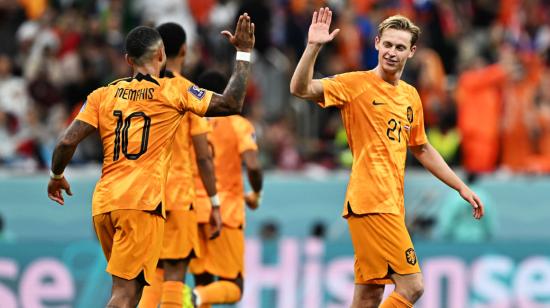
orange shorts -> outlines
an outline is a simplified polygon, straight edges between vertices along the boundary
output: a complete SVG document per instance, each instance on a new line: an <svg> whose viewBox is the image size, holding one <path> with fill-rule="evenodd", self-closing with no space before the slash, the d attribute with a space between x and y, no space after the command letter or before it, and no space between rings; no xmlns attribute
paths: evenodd
<svg viewBox="0 0 550 308"><path fill-rule="evenodd" d="M355 254L355 264L354 268L356 284L391 284L393 283L389 276L391 273L404 274L420 273L420 269L410 236L407 230L403 216L394 214L368 214L363 216L352 215L347 218L348 223Z"/></svg>
<svg viewBox="0 0 550 308"><path fill-rule="evenodd" d="M149 284L154 280L156 267L160 254L163 235L164 223L164 219L160 215L146 211L136 210L117 210L110 212L93 216L93 220L96 233L108 263L106 271L112 275L129 280L136 278L142 272L144 272L145 280Z"/></svg>
<svg viewBox="0 0 550 308"><path fill-rule="evenodd" d="M210 228L210 224L199 224L199 236L201 248L201 257L191 260L190 265L190 272L194 274L201 274L207 272L216 276L228 279L234 279L239 276L244 277L244 245L245 241L244 230L241 228L233 228L224 225L219 237L213 240L209 240Z"/></svg>
<svg viewBox="0 0 550 308"><path fill-rule="evenodd" d="M195 210L174 210L166 212L166 220L164 228L164 237L160 259L184 259L192 255L193 252L195 256L200 256L200 248L198 234L197 216Z"/></svg>

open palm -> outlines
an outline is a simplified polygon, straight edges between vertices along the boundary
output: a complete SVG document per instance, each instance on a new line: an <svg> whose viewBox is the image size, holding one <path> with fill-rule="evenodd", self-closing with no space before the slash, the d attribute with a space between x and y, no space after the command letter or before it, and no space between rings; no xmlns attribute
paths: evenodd
<svg viewBox="0 0 550 308"><path fill-rule="evenodd" d="M316 10L313 15L312 22L309 29L308 36L308 43L313 44L324 44L333 40L340 30L336 29L331 33L329 33L329 30L332 18L332 11L328 8L321 8L318 13Z"/></svg>

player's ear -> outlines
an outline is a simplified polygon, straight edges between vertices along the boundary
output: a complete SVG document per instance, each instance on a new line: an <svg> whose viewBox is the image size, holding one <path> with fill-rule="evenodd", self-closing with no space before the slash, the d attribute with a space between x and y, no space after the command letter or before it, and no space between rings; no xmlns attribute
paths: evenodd
<svg viewBox="0 0 550 308"><path fill-rule="evenodd" d="M408 58L412 58L414 56L416 49L416 45L412 45L414 46L411 46L410 51L411 49L411 52L408 57Z"/></svg>
<svg viewBox="0 0 550 308"><path fill-rule="evenodd" d="M376 50L379 50L379 47L380 39L378 35L376 36L375 37L375 45L374 45Z"/></svg>
<svg viewBox="0 0 550 308"><path fill-rule="evenodd" d="M185 56L187 51L187 47L186 44L183 44L180 48L179 53L178 51L178 56L184 57Z"/></svg>
<svg viewBox="0 0 550 308"><path fill-rule="evenodd" d="M127 55L129 54L125 54L125 59L128 64L128 65L133 66L134 66L134 62L132 58Z"/></svg>

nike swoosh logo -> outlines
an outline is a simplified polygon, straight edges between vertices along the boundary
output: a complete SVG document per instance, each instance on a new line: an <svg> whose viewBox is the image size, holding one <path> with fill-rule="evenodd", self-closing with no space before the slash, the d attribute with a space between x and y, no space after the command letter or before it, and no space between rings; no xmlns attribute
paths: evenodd
<svg viewBox="0 0 550 308"><path fill-rule="evenodd" d="M373 100L372 104L376 106L379 105L383 105L387 103L383 103L377 102L374 100Z"/></svg>

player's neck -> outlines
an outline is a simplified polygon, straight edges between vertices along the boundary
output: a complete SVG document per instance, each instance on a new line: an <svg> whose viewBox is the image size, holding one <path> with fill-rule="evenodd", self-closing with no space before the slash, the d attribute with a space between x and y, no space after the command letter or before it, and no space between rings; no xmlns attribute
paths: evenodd
<svg viewBox="0 0 550 308"><path fill-rule="evenodd" d="M379 65L374 68L373 70L375 74L388 83L394 86L397 86L401 77L402 73L402 70L399 71L395 73L389 73L385 72L379 64Z"/></svg>
<svg viewBox="0 0 550 308"><path fill-rule="evenodd" d="M166 68L169 71L177 73L181 73L183 67L184 59L183 57L178 57L174 58L169 58L167 59Z"/></svg>
<svg viewBox="0 0 550 308"><path fill-rule="evenodd" d="M134 66L133 69L133 74L134 78L137 74L147 75L150 75L155 77L159 77L160 71L160 67L157 66L159 65L151 64L145 64L141 66Z"/></svg>

